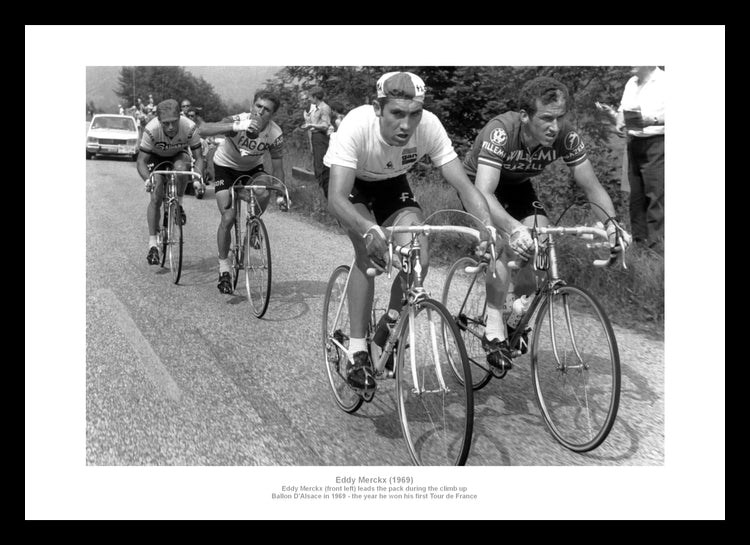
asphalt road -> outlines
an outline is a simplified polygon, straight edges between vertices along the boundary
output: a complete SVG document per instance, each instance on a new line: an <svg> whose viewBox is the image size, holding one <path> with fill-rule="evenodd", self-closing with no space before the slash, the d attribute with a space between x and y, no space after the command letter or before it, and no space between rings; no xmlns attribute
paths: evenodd
<svg viewBox="0 0 750 545"><path fill-rule="evenodd" d="M86 465L149 465L376 466L411 465L398 420L394 380L382 383L375 400L349 416L333 403L326 376L320 343L320 323L325 285L335 266L352 260L349 240L293 213L283 214L272 206L264 217L269 231L273 261L273 281L270 305L264 319L256 319L243 292L228 296L217 291L216 227L219 218L211 185L204 200L186 197L185 256L181 284L174 285L167 270L147 264L146 195L132 162L97 159L86 163ZM615 325L621 358L623 382L619 416L607 442L591 453L576 455L557 443L545 427L536 404L526 355L504 380L494 380L475 395L475 432L468 465L501 466L607 466L664 464L664 344ZM439 297L444 270L432 268L427 285ZM378 279L378 298L385 299L386 280Z"/></svg>

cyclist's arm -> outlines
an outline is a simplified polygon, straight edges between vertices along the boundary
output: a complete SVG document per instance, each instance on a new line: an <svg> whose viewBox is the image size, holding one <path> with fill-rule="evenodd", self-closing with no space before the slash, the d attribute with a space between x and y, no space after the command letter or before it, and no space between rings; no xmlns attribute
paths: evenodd
<svg viewBox="0 0 750 545"><path fill-rule="evenodd" d="M354 186L355 176L355 169L333 164L330 168L330 178L328 192L328 211L341 222L344 227L359 234L364 235L371 226L375 225L375 222L371 221L360 214L349 200L349 196Z"/></svg>
<svg viewBox="0 0 750 545"><path fill-rule="evenodd" d="M214 123L205 123L199 127L198 131L201 138L206 138L218 135L223 135L234 132L233 129L233 117L225 117L222 121Z"/></svg>
<svg viewBox="0 0 750 545"><path fill-rule="evenodd" d="M491 225L492 221L489 208L486 200L483 196L471 182L466 173L460 160L457 157L440 167L441 173L448 183L456 189L462 202L466 208L468 212L476 216L485 225Z"/></svg>
<svg viewBox="0 0 750 545"><path fill-rule="evenodd" d="M274 176L283 182L285 181L284 174L284 167L283 158L272 158L271 163L272 171L272 175Z"/></svg>
<svg viewBox="0 0 750 545"><path fill-rule="evenodd" d="M200 149L199 149L194 152L195 162L193 170L197 173L202 174L204 170L204 159ZM194 177L193 181L198 181Z"/></svg>
<svg viewBox="0 0 750 545"><path fill-rule="evenodd" d="M587 200L598 205L591 207L595 216L604 223L608 217L616 215L614 206L608 194L598 180L591 164L590 160L586 159L583 163L569 167L577 184L586 196ZM605 210L600 209L599 206Z"/></svg>
<svg viewBox="0 0 750 545"><path fill-rule="evenodd" d="M511 216L499 202L496 197L495 194L501 175L501 170L483 164L479 164L477 169L476 180L476 187L487 201L494 225L499 229L508 234L512 233L513 229L523 224Z"/></svg>
<svg viewBox="0 0 750 545"><path fill-rule="evenodd" d="M149 154L143 151L139 151L136 166L138 173L144 181L148 178L150 174L148 168L147 161Z"/></svg>

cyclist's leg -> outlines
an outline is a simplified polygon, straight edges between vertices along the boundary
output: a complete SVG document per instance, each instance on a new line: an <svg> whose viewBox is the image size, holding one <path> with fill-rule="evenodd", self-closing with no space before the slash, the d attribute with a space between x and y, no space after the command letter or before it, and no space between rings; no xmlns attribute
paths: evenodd
<svg viewBox="0 0 750 545"><path fill-rule="evenodd" d="M377 194L373 200L373 210L377 223L382 226L409 225L424 222L424 217L420 205L416 200L405 175L403 175L379 185ZM399 273L392 283L389 304L387 310L394 309L400 312L403 296L403 273ZM426 236L420 236L422 276L426 276L429 265L429 244ZM407 245L411 239L411 235L407 233L395 235L394 240L395 245Z"/></svg>
<svg viewBox="0 0 750 545"><path fill-rule="evenodd" d="M229 189L237 176L236 172L228 168L216 165L215 170L216 175L215 182L215 194L217 206L221 216L217 231L217 240L219 267L219 290L227 294L227 283L231 292L231 266L228 259L231 237L231 230L234 226L235 216L231 201L231 193Z"/></svg>
<svg viewBox="0 0 750 545"><path fill-rule="evenodd" d="M254 193L258 201L258 204L260 208L260 213L263 213L266 209L270 200L271 195L271 191L263 189L255 189ZM261 165L246 174L251 174L253 180L256 180L260 176L267 173L264 170L262 163Z"/></svg>
<svg viewBox="0 0 750 545"><path fill-rule="evenodd" d="M366 270L373 266L368 256L364 239L357 233L348 230L347 234L351 241L355 252L355 265L351 272L348 290L348 300L351 330L349 344L349 361L347 367L347 381L350 386L361 389L367 393L374 391L376 384L372 374L372 365L367 344L367 329L372 309L374 290L374 278L366 275ZM362 215L369 219L375 220L366 205L360 202L354 202L355 209Z"/></svg>
<svg viewBox="0 0 750 545"><path fill-rule="evenodd" d="M192 157L186 152L182 152L175 157L174 164L174 169L181 171L188 171L192 170ZM182 206L182 197L184 196L187 184L193 180L190 176L180 175L177 178L177 189L178 201Z"/></svg>

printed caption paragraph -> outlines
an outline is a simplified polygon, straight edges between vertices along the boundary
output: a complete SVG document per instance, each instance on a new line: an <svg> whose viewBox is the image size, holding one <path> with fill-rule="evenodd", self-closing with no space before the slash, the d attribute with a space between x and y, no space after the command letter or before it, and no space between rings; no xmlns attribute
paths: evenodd
<svg viewBox="0 0 750 545"><path fill-rule="evenodd" d="M477 500L479 495L471 492L467 486L460 486L448 484L438 484L422 485L415 483L413 477L395 477L337 477L329 484L286 484L281 486L279 490L271 493L271 499L276 500L407 500L419 501L424 500L466 501Z"/></svg>

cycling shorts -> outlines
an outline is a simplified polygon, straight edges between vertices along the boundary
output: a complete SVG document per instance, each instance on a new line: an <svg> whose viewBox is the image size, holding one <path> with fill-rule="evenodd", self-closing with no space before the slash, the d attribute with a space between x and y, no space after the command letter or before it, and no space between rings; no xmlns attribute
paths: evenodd
<svg viewBox="0 0 750 545"><path fill-rule="evenodd" d="M214 168L215 174L214 179L215 189L215 193L229 189L240 176L250 175L253 178L260 174L264 174L265 172L262 164L261 164L249 171L239 171L228 167L224 167L214 163ZM248 180L242 185L247 185L252 182Z"/></svg>
<svg viewBox="0 0 750 545"><path fill-rule="evenodd" d="M355 179L355 183L350 196L350 201L354 204L360 203L365 205L374 216L378 225L382 225L394 213L404 208L411 207L422 209L414 197L405 173L401 175L390 179L369 182L359 179Z"/></svg>
<svg viewBox="0 0 750 545"><path fill-rule="evenodd" d="M548 216L545 209L536 209L533 204L538 198L530 178L526 180L517 184L505 184L499 183L494 194L501 206L514 218L520 221L527 217L534 215L535 211L540 215ZM474 178L470 180L474 183ZM462 202L462 207L466 210Z"/></svg>

